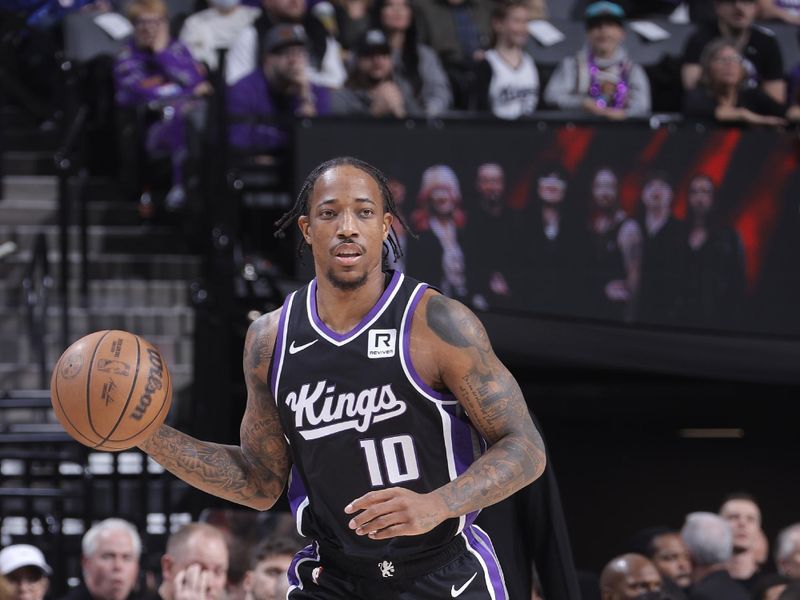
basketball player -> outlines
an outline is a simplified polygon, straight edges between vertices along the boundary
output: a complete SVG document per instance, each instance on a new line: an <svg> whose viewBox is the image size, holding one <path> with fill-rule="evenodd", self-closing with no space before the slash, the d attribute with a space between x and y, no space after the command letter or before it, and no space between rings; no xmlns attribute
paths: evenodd
<svg viewBox="0 0 800 600"><path fill-rule="evenodd" d="M398 249L390 228L397 213L384 176L372 166L352 158L339 158L322 164L309 175L293 209L278 222L279 232L296 220L313 257L317 278L287 298L281 310L262 316L250 326L245 344L244 367L248 398L239 447L202 442L164 425L141 447L173 473L202 490L263 511L272 506L289 480L288 496L300 531L315 541L296 556L289 570L289 600L450 598L507 600L502 573L487 535L471 523L479 510L508 496L540 476L545 466L544 447L516 382L494 354L481 323L467 308L397 271L382 271L384 245Z"/></svg>

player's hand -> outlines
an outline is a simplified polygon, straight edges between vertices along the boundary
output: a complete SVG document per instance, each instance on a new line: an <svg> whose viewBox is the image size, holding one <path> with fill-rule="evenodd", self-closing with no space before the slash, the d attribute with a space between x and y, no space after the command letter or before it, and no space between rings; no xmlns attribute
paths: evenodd
<svg viewBox="0 0 800 600"><path fill-rule="evenodd" d="M207 595L209 572L196 563L180 571L176 574L174 582L174 600L205 600Z"/></svg>
<svg viewBox="0 0 800 600"><path fill-rule="evenodd" d="M441 497L436 493L420 494L404 488L395 487L368 493L349 504L345 509L346 514L356 514L350 522L350 527L358 535L366 535L372 539L378 540L401 536L419 535L431 530L447 517L447 508Z"/></svg>

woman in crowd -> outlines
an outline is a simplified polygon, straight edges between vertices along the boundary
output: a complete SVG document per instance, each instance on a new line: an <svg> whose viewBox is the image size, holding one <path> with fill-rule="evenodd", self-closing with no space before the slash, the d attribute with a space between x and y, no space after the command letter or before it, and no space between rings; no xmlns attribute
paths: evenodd
<svg viewBox="0 0 800 600"><path fill-rule="evenodd" d="M377 26L384 31L391 49L391 54L394 65L395 78L404 79L413 91L417 101L423 108L427 116L437 116L449 109L452 102L452 94L446 74L437 55L429 46L419 43L413 11L409 0L378 0L374 8L374 19Z"/></svg>
<svg viewBox="0 0 800 600"><path fill-rule="evenodd" d="M725 39L718 39L709 43L702 52L701 59L702 73L700 83L696 88L687 92L684 101L684 113L688 116L712 119L723 122L738 122L757 125L780 126L786 124L784 107L775 101L758 87L745 87L746 73L741 54L734 43Z"/></svg>
<svg viewBox="0 0 800 600"><path fill-rule="evenodd" d="M528 9L526 0L506 0L495 5L492 15L493 45L485 54L485 58L477 65L475 92L476 96L475 107L481 111L489 111L496 117L507 119L515 119L533 114L538 103L539 95L539 80L537 70L532 57L524 51L528 36L527 23Z"/></svg>

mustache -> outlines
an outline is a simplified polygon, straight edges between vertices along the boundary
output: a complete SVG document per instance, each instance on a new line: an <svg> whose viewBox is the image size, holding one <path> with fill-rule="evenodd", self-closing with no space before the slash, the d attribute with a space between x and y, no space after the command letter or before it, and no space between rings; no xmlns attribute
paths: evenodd
<svg viewBox="0 0 800 600"><path fill-rule="evenodd" d="M333 250L334 254L341 246L346 245L354 245L358 246L362 253L365 253L365 247L361 243L356 241L351 238L343 240L338 243L334 246Z"/></svg>

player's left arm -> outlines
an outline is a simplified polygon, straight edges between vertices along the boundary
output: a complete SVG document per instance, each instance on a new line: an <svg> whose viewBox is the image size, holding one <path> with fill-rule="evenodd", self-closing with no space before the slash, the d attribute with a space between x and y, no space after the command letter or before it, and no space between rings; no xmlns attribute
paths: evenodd
<svg viewBox="0 0 800 600"><path fill-rule="evenodd" d="M422 361L415 361L419 370L425 364L432 365L427 379L453 392L478 430L491 447L462 474L451 482L427 494L419 494L403 488L390 488L369 493L351 503L344 511L350 514L362 511L352 519L351 526L358 534L380 539L403 535L416 535L428 531L446 519L458 517L498 502L535 480L543 473L546 462L544 443L532 420L518 384L494 353L484 328L475 315L460 303L433 292L428 291L415 316L412 337L420 342L416 347L423 347Z"/></svg>

